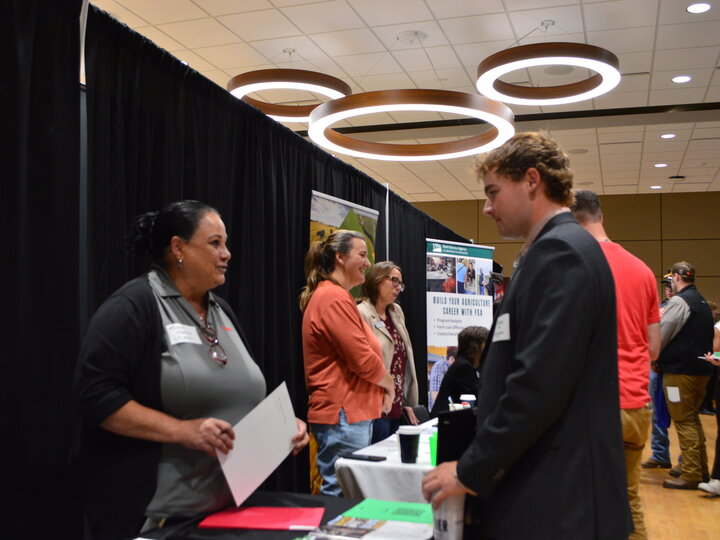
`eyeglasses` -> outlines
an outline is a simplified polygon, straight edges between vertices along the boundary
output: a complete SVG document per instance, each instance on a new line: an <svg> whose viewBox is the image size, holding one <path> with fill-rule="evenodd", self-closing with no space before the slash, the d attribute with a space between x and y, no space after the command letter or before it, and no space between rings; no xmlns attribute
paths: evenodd
<svg viewBox="0 0 720 540"><path fill-rule="evenodd" d="M394 286L399 288L401 292L405 290L405 284L398 278L394 276L388 276L387 279L391 280Z"/></svg>
<svg viewBox="0 0 720 540"><path fill-rule="evenodd" d="M210 326L200 327L200 333L206 342L210 344L209 355L211 359L219 364L223 367L227 365L228 360L226 352L220 344L215 329Z"/></svg>

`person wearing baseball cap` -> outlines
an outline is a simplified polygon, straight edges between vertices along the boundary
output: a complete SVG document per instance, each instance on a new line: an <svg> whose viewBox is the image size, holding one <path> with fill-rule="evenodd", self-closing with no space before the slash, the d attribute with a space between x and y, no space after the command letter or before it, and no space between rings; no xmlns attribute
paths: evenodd
<svg viewBox="0 0 720 540"><path fill-rule="evenodd" d="M682 457L681 473L679 477L665 480L662 487L677 489L697 489L699 483L706 480L709 476L704 432L699 417L699 408L704 396L706 385L714 367L704 360L705 352L712 350L713 328L712 314L709 306L694 284L696 275L695 267L685 260L671 265L671 286L674 296L668 301L660 323L662 349L658 363L663 375L663 387L669 412L677 431Z"/></svg>

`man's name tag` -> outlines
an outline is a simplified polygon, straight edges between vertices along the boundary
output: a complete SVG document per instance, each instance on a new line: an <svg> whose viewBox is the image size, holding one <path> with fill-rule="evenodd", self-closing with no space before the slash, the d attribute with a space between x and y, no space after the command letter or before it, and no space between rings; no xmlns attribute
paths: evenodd
<svg viewBox="0 0 720 540"><path fill-rule="evenodd" d="M171 346L182 343L202 344L196 327L179 323L167 324L166 329L169 341Z"/></svg>
<svg viewBox="0 0 720 540"><path fill-rule="evenodd" d="M492 340L493 342L502 341L508 341L511 339L510 328L510 313L504 313L498 317L496 322Z"/></svg>

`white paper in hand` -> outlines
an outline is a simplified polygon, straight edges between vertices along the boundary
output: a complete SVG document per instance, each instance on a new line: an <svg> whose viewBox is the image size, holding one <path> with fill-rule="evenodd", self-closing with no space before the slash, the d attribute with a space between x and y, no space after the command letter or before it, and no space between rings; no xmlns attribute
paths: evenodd
<svg viewBox="0 0 720 540"><path fill-rule="evenodd" d="M233 427L235 435L234 448L227 454L216 452L222 469L237 506L241 505L279 465L293 449L291 438L298 432L293 409L285 382L283 382L248 414Z"/></svg>

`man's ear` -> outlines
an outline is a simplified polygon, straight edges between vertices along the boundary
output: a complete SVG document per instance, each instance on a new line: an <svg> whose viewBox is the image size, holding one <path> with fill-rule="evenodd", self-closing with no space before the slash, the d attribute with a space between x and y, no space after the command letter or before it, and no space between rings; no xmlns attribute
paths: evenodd
<svg viewBox="0 0 720 540"><path fill-rule="evenodd" d="M531 193L537 191L541 184L542 180L540 173L537 169L533 167L529 167L526 171L525 176L525 180L528 182L530 191Z"/></svg>

